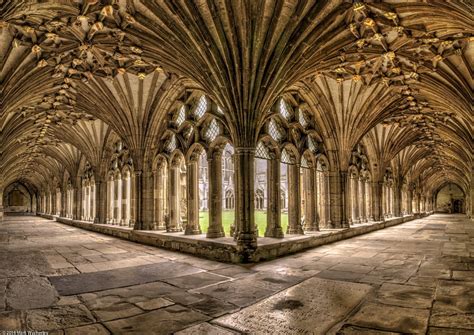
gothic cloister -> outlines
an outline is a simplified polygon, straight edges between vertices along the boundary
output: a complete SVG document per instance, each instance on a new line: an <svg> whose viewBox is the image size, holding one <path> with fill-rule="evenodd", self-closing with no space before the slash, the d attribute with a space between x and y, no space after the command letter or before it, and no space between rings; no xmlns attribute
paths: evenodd
<svg viewBox="0 0 474 335"><path fill-rule="evenodd" d="M149 333L265 333L326 334L399 333L466 334L474 329L472 303L451 292L473 292L474 186L472 89L473 41L472 5L466 1L440 1L192 0L162 1L134 0L0 0L0 273L0 330L32 330L63 334L147 333L137 324L150 322L147 312L172 323L150 324ZM283 294L297 298L284 300L281 317L273 315L269 306ZM314 301L336 311L322 321L313 313ZM318 296L322 291L348 294L339 307L334 307L335 295ZM375 315L383 308L393 309L393 323ZM139 291L149 289L166 292L137 299ZM269 315L244 322L259 308ZM168 316L183 311L184 319ZM138 291L127 297L126 288ZM220 287L230 295L220 296ZM414 319L404 325L404 316ZM265 322L276 321L265 330Z"/></svg>

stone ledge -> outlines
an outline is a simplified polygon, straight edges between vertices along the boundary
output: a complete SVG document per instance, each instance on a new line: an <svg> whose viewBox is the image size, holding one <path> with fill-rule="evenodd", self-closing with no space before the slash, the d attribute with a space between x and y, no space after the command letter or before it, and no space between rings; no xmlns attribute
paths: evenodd
<svg viewBox="0 0 474 335"><path fill-rule="evenodd" d="M200 235L184 235L180 233L168 233L161 231L138 231L128 227L115 226L106 224L98 224L45 214L38 213L38 216L83 229L108 235L135 242L190 254L221 262L242 263L242 256L239 252L235 241L230 237L211 239L206 238L204 234ZM389 227L430 215L432 213L420 213L407 216L388 219L386 221L366 223L343 229L332 229L304 235L287 235L284 239L268 238L258 238L259 245L251 257L253 262L258 262L272 259L297 252L346 239Z"/></svg>

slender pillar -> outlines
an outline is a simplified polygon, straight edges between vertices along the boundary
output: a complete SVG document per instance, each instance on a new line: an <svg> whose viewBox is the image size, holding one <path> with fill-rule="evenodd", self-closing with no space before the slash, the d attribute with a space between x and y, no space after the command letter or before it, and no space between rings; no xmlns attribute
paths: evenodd
<svg viewBox="0 0 474 335"><path fill-rule="evenodd" d="M267 224L265 233L265 237L281 238L285 237L284 236L281 225L281 198L280 181L281 177L280 168L280 161L277 157L273 157L271 160L267 161L267 191L268 195L267 216Z"/></svg>
<svg viewBox="0 0 474 335"><path fill-rule="evenodd" d="M353 210L353 222L356 223L361 223L360 216L360 208L359 206L360 202L359 198L360 198L359 186L359 182L358 177L354 177L353 179L352 177L353 191L355 192L351 192L351 195L353 202L352 202L354 207Z"/></svg>
<svg viewBox="0 0 474 335"><path fill-rule="evenodd" d="M235 213L236 227L236 233L237 247L243 261L250 260L257 246L257 233L255 229L254 202L254 180L255 176L254 172L255 148L241 147L237 147L234 154L236 201L236 209Z"/></svg>
<svg viewBox="0 0 474 335"><path fill-rule="evenodd" d="M208 209L209 207L209 227L206 236L210 238L224 237L225 235L222 223L222 153L217 151L208 155L209 184Z"/></svg>
<svg viewBox="0 0 474 335"><path fill-rule="evenodd" d="M323 202L325 206L325 219L326 227L329 228L334 228L334 225L331 218L331 200L330 193L331 195L330 187L330 183L329 172L327 171L323 173L323 188L324 194L323 196L324 200Z"/></svg>
<svg viewBox="0 0 474 335"><path fill-rule="evenodd" d="M304 234L301 223L301 205L300 182L300 168L298 164L288 165L288 173L289 195L288 218L288 227L287 234Z"/></svg>
<svg viewBox="0 0 474 335"><path fill-rule="evenodd" d="M165 173L166 173L164 162L158 166L156 186L157 190L157 194L155 206L157 225L156 230L165 230L166 228L164 217L165 213L165 199L164 195L167 194Z"/></svg>
<svg viewBox="0 0 474 335"><path fill-rule="evenodd" d="M128 193L130 191L126 188L128 188L128 184L130 176L123 176L126 174L122 174L122 181L121 186L122 190L121 195L122 195L121 208L120 207L121 213L121 220L120 224L124 226L128 226L129 224L129 220L127 216L127 205L130 201L130 197Z"/></svg>
<svg viewBox="0 0 474 335"><path fill-rule="evenodd" d="M134 210L135 217L134 226L133 230L140 230L147 229L144 227L143 214L143 171L137 169L134 176L134 203L135 207Z"/></svg>
<svg viewBox="0 0 474 335"><path fill-rule="evenodd" d="M372 185L372 210L374 221L384 221L383 204L383 182L379 181L380 182L373 182Z"/></svg>
<svg viewBox="0 0 474 335"><path fill-rule="evenodd" d="M179 162L173 162L169 172L170 172L169 185L169 197L170 209L169 224L167 228L167 232L177 232L182 231L181 225L180 210L179 184L180 178L180 173Z"/></svg>
<svg viewBox="0 0 474 335"><path fill-rule="evenodd" d="M318 200L318 196L316 180L316 169L312 167L308 169L304 169L303 174L305 196L306 200L305 209L305 220L304 231L319 231L319 221L317 207Z"/></svg>
<svg viewBox="0 0 474 335"><path fill-rule="evenodd" d="M68 198L67 193L68 195L68 191L67 189L63 189L61 192L61 204L60 213L60 217L66 217L67 215L67 210L68 206L67 202Z"/></svg>
<svg viewBox="0 0 474 335"><path fill-rule="evenodd" d="M185 230L185 235L190 235L201 234L201 231L199 223L199 188L198 181L199 165L197 160L198 158L189 160L187 167L187 180L186 184L187 194L187 215L188 221Z"/></svg>
<svg viewBox="0 0 474 335"><path fill-rule="evenodd" d="M94 223L101 223L101 224L105 223L105 217L106 209L105 202L106 200L104 195L106 194L106 183L105 183L101 180L96 180L95 183L95 196L91 196L91 209L94 208L93 203L92 203L95 199L95 214Z"/></svg>
<svg viewBox="0 0 474 335"><path fill-rule="evenodd" d="M364 177L359 180L359 197L360 201L359 204L359 209L360 221L363 222L367 222L366 203L366 196L365 181Z"/></svg>

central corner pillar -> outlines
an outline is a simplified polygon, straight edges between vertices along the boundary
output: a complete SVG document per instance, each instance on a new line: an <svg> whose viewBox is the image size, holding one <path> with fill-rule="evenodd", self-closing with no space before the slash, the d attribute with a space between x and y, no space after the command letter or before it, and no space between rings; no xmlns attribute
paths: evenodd
<svg viewBox="0 0 474 335"><path fill-rule="evenodd" d="M300 182L300 168L298 164L288 165L288 173L289 195L288 218L288 225L287 234L304 234L303 229L301 223L301 205Z"/></svg>
<svg viewBox="0 0 474 335"><path fill-rule="evenodd" d="M185 235L192 235L201 234L201 231L199 223L199 189L198 180L199 166L196 158L188 162L187 167L187 180L186 184L187 194L187 217L188 221L185 230Z"/></svg>
<svg viewBox="0 0 474 335"><path fill-rule="evenodd" d="M219 150L209 154L208 157L209 181L208 195L209 225L206 237L213 238L224 237L225 235L222 223L222 154Z"/></svg>
<svg viewBox="0 0 474 335"><path fill-rule="evenodd" d="M268 190L267 223L265 234L264 237L283 238L284 236L283 231L281 225L281 208L280 173L280 160L275 157L267 163L267 186Z"/></svg>
<svg viewBox="0 0 474 335"><path fill-rule="evenodd" d="M251 260L257 246L257 236L255 228L254 197L254 189L255 177L254 172L255 148L237 147L234 154L235 170L236 200L236 210L235 212L237 249L243 262Z"/></svg>

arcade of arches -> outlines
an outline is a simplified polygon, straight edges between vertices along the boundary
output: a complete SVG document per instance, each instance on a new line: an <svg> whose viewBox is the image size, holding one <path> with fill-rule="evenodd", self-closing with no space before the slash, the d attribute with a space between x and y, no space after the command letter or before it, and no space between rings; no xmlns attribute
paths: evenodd
<svg viewBox="0 0 474 335"><path fill-rule="evenodd" d="M169 236L205 234L208 239L227 237L233 240L244 260L251 258L261 239L353 227L376 221L434 211L464 213L471 217L474 203L474 184L472 90L473 25L468 2L437 3L388 1L378 2L237 0L233 1L44 1L24 0L0 2L0 90L0 212L33 212L76 221L174 233Z"/></svg>

